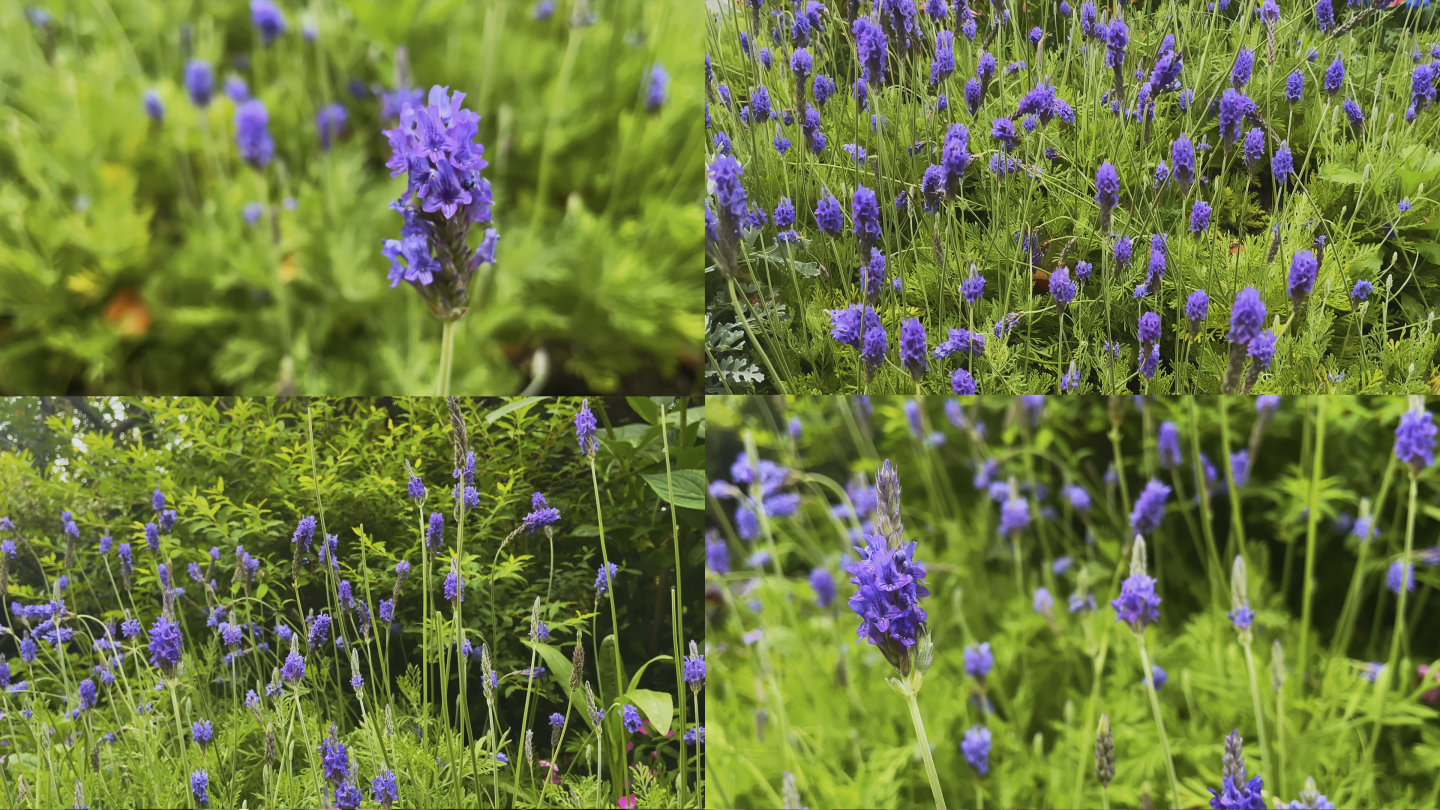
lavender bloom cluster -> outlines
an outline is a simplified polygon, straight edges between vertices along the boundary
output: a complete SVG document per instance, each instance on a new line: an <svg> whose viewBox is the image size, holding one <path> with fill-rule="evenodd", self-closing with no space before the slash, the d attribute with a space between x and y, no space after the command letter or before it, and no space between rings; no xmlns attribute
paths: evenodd
<svg viewBox="0 0 1440 810"><path fill-rule="evenodd" d="M404 218L400 239L385 239L382 254L391 261L389 276L392 288L405 281L413 286L438 318L448 321L458 319L467 311L472 278L482 264L494 264L498 232L488 227L476 247L469 246L469 230L474 223L491 223L493 196L490 182L480 174L488 166L482 145L475 142L480 116L462 106L465 93L437 85L431 88L426 106L406 102L400 111L398 127L384 131L393 153L385 165L392 170L392 177L407 175L407 190L390 206Z"/></svg>

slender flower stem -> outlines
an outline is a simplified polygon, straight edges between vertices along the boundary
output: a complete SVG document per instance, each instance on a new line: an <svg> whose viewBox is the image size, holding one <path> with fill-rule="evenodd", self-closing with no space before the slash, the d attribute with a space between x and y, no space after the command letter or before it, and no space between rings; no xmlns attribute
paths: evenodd
<svg viewBox="0 0 1440 810"><path fill-rule="evenodd" d="M1325 397L1316 397L1316 433L1308 508L1309 514L1305 555L1301 630L1298 665L1302 691L1304 687L1311 616L1311 605L1314 582L1313 574L1315 557L1317 508L1323 457L1325 422ZM1412 477L1412 516L1413 521L1414 485Z"/></svg>
<svg viewBox="0 0 1440 810"><path fill-rule="evenodd" d="M1370 742L1366 750L1366 773L1373 758L1378 742L1385 706L1392 681L1403 684L1396 676L1396 669L1399 656L1405 616L1404 612L1408 590L1405 586L1412 555L1417 495L1417 477L1412 468L1410 476L1404 555L1402 561L1400 584L1397 596L1396 615L1389 652L1382 676L1377 676L1376 682L1379 686L1378 707L1374 714L1375 720Z"/></svg>
<svg viewBox="0 0 1440 810"><path fill-rule="evenodd" d="M1266 783L1272 786L1272 789L1279 789L1275 780L1275 773L1271 768L1268 742L1255 670L1251 645L1246 642L1244 649L1252 696L1252 700L1261 748L1262 772Z"/></svg>
<svg viewBox="0 0 1440 810"><path fill-rule="evenodd" d="M687 746L683 740L683 732L686 724L683 673L683 617L682 585L683 577L679 548L678 519L673 499L673 474L671 469L666 422L666 409L663 405L659 408L662 442L666 463L667 489L671 503L670 513L672 525L672 540L676 570L676 583L672 599L674 606L674 662L677 681L678 712L681 731L679 769L679 790L680 806L684 807L688 802L688 790L685 777L688 753ZM678 438L682 446L684 442L683 429L686 401L682 399L679 405L682 429ZM700 759L697 754L696 760L697 778L696 789L699 790L699 776ZM697 694L695 719L698 726L699 719Z"/></svg>
<svg viewBox="0 0 1440 810"><path fill-rule="evenodd" d="M598 488L598 480L593 454L589 459L592 476L592 483L597 511L597 519L605 576L608 582L606 591L612 620L612 631L615 636L615 643L612 647L615 661L616 693L615 697L618 705L626 691L622 681L622 668L618 645L618 621L614 598L614 578L610 573L610 567L603 526L603 513ZM617 790L621 791L620 795L624 795L624 776L628 771L628 757L623 746L620 750L624 768L617 783ZM603 736L603 728L597 726L597 736ZM599 661L599 653L597 649L597 673Z"/></svg>
<svg viewBox="0 0 1440 810"><path fill-rule="evenodd" d="M1164 727L1160 706L1153 681L1153 673L1145 646L1143 634L1135 634L1142 662L1144 680L1154 714L1157 727L1165 757L1172 793L1172 807L1178 806L1179 802L1178 782L1175 773L1172 754Z"/></svg>
<svg viewBox="0 0 1440 810"><path fill-rule="evenodd" d="M981 780L977 778L976 783L976 810L983 810L984 806L984 797L983 784Z"/></svg>
<svg viewBox="0 0 1440 810"><path fill-rule="evenodd" d="M1102 810L1110 810L1110 806L1108 798L1108 786L1102 784Z"/></svg>
<svg viewBox="0 0 1440 810"><path fill-rule="evenodd" d="M917 736L921 755L925 766L936 805L937 810L944 810L947 806L945 802L932 756L915 695L907 688L905 695Z"/></svg>
<svg viewBox="0 0 1440 810"><path fill-rule="evenodd" d="M439 368L437 376L436 391L436 396L447 396L449 391L453 356L454 336L456 321L447 319L442 323L442 335Z"/></svg>

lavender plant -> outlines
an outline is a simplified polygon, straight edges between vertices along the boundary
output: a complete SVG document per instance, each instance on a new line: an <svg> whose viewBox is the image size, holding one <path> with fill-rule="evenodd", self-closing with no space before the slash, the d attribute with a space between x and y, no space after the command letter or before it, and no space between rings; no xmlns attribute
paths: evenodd
<svg viewBox="0 0 1440 810"><path fill-rule="evenodd" d="M1421 505L1434 484L1432 420L1401 398L1272 398L1239 410L1224 400L1160 397L1096 399L875 397L712 399L713 446L731 448L708 459L711 533L706 537L709 723L726 743L708 780L728 806L786 806L915 807L959 791L966 806L1425 807L1434 781L1412 768L1414 747L1435 741L1434 729L1398 718L1430 716L1440 699L1431 622L1415 604L1436 586L1433 552L1403 541L1402 519L1423 539L1433 516L1419 505L1411 518L1395 477L1411 472ZM885 696L923 671L925 711ZM903 513L892 508L891 470L910 470ZM748 501L736 496L737 467L760 481ZM1269 651L1269 679L1262 678L1253 656L1256 644ZM1355 534L1353 515L1363 498L1368 525ZM1109 653L1133 642L1138 661ZM1259 51L1247 88L1265 74ZM1024 548L1015 579L1011 540ZM1248 769L1240 748L1241 735L1252 741ZM929 647L930 633L958 640ZM744 506L760 529L746 533ZM852 607L837 617L831 598ZM913 549L930 548L921 567ZM1348 716L1342 739L1333 724ZM849 571L849 583L825 575Z"/></svg>
<svg viewBox="0 0 1440 810"><path fill-rule="evenodd" d="M0 536L8 575L0 589L0 802L26 808L70 805L72 787L97 806L271 806L702 806L704 782L687 765L704 741L699 713L706 661L696 644L687 656L645 649L648 636L625 609L639 594L635 579L683 579L690 562L677 548L678 570L628 555L607 588L617 607L603 663L570 657L596 613L591 582L602 555L580 526L593 523L589 494L570 482L580 455L560 444L579 402L448 403L430 400L288 402L240 400L218 413L207 401L145 400L147 431L127 432L113 445L81 420L12 425L6 438L65 429L78 441L35 442L48 456L38 469L8 449L0 453ZM662 533L667 511L694 509L683 488L699 476L687 464L703 435L703 412L666 402L668 439L631 430L659 411L591 400L637 456L597 447L596 483L606 485L605 511L622 524L622 544L640 526ZM257 457L225 452L216 467L198 464L170 438L176 430L247 437L241 443L283 436L284 454ZM618 691L597 690L583 720L566 730L569 707L582 699L581 683L611 678L611 664L630 668ZM676 466L655 484L613 469L641 455ZM124 584L109 573L117 536L143 545ZM674 592L662 628L684 638L681 615L698 610L698 589L691 605ZM533 750L536 724L556 729L549 751ZM608 740L623 724L634 766ZM672 544L689 537L689 515L670 524ZM456 463L456 489L425 484L450 472ZM518 640L502 628L529 617L528 633ZM385 453L330 452L341 446L389 447ZM63 483L50 473L66 466L86 473ZM244 474L254 463L278 471L274 477ZM134 458L145 455L143 464L115 464L100 455ZM558 533L562 552L543 557Z"/></svg>

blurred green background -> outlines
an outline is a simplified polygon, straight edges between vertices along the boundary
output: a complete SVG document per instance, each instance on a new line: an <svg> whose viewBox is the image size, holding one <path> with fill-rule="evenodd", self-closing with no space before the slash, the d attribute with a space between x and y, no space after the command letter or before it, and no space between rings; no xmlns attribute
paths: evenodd
<svg viewBox="0 0 1440 810"><path fill-rule="evenodd" d="M405 177L390 179L378 89L391 90L407 74L418 89L440 84L468 93L465 105L478 113L500 237L492 289L458 324L452 393L625 392L686 393L695 387L700 335L701 175L700 5L682 0L558 0L548 18L529 0L280 0L288 28L269 48L261 47L247 0L52 0L32 6L0 4L0 391L11 393L432 393L441 329L412 289L389 287L381 240L398 237L402 218L385 207L405 189ZM262 173L239 160L234 143L234 104L222 91L229 76L243 78L268 108L277 156ZM188 54L213 63L216 97L204 114L191 103L182 79ZM336 100L349 112L346 130L329 153L320 148L315 113ZM647 111L644 93L657 63L671 76L664 105ZM164 123L147 119L142 96L153 87L165 102ZM255 226L246 224L245 207L258 202L269 206ZM544 349L550 373L537 385L536 351Z"/></svg>

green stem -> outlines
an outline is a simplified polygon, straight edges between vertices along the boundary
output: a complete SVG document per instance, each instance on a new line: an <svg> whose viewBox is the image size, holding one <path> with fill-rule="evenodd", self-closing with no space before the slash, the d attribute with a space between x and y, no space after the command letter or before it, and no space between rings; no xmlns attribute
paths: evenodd
<svg viewBox="0 0 1440 810"><path fill-rule="evenodd" d="M936 805L937 810L943 810L947 807L943 795L918 706L915 694L906 687L905 697L909 707L911 717L917 736L920 751L926 770Z"/></svg>
<svg viewBox="0 0 1440 810"><path fill-rule="evenodd" d="M1172 807L1178 806L1179 802L1178 780L1176 778L1171 751L1165 730L1160 706L1153 681L1153 676L1142 634L1135 634L1142 662L1144 680L1154 714L1157 727L1165 757L1172 793Z"/></svg>
<svg viewBox="0 0 1440 810"><path fill-rule="evenodd" d="M1417 475L1412 467L1410 477L1404 554L1402 561L1401 586L1397 594L1396 615L1389 653L1382 677L1376 677L1379 687L1378 704L1371 739L1366 750L1366 769L1372 763L1381 728L1385 706L1392 681L1399 683L1405 682L1395 676L1405 618L1404 612L1408 590L1404 585L1411 565L1417 494Z"/></svg>
<svg viewBox="0 0 1440 810"><path fill-rule="evenodd" d="M541 149L540 166L538 171L536 193L530 226L532 231L538 231L541 216L546 207L544 203L546 198L552 147L552 136L558 129L558 122L578 51L579 42L586 26L573 26L570 30L566 51L563 57L555 91L551 103Z"/></svg>
<svg viewBox="0 0 1440 810"><path fill-rule="evenodd" d="M750 341L751 345L755 347L772 379L780 390L781 394L787 394L783 381L776 372L767 354L755 336L744 313L741 309L735 286L734 279L729 279L728 284L729 292L736 315L740 322Z"/></svg>
<svg viewBox="0 0 1440 810"><path fill-rule="evenodd" d="M1275 774L1270 765L1269 749L1254 665L1252 649L1250 643L1244 643L1244 649L1252 696L1253 709L1255 714L1261 750L1262 772L1266 781L1273 786L1278 784L1274 781Z"/></svg>
<svg viewBox="0 0 1440 810"><path fill-rule="evenodd" d="M1326 397L1315 397L1317 410L1315 446L1310 491L1303 590L1302 621L1298 664L1302 690L1304 686L1311 616L1311 599L1314 586L1313 572L1315 556L1318 498L1323 457L1325 424L1324 415ZM1414 492L1412 479L1412 507Z"/></svg>
<svg viewBox="0 0 1440 810"><path fill-rule="evenodd" d="M676 581L673 598L674 610L674 666L676 675L679 719L679 726L683 733L686 724L683 674L683 608L682 573L678 536L678 521L673 496L673 476L669 454L666 409L663 405L659 408L662 442L666 466L667 491L672 508L668 509L672 525L672 543L675 557ZM681 808L687 804L688 796L686 776L688 752L682 737L679 743L679 791ZM699 761L697 744L696 766L697 770L697 791L699 786ZM687 401L682 399L679 405L682 418ZM679 440L683 447L684 439L683 428ZM698 725L698 695L695 718Z"/></svg>
<svg viewBox="0 0 1440 810"><path fill-rule="evenodd" d="M597 511L597 522L602 552L602 560L609 583L606 590L612 621L612 629L615 639L613 647L616 684L616 702L622 701L625 690L622 680L622 669L619 651L618 622L614 598L614 582L611 576L603 526L603 514L598 487L598 479L595 467L595 461L593 455L589 458L592 477L592 483ZM617 790L624 790L624 776L628 771L628 755L623 747L619 750L625 767L617 781ZM603 736L603 728L597 726L597 737ZM597 669L599 662L597 654Z"/></svg>
<svg viewBox="0 0 1440 810"><path fill-rule="evenodd" d="M445 396L449 393L453 354L455 321L447 319L442 323L442 340L436 386L436 396Z"/></svg>

